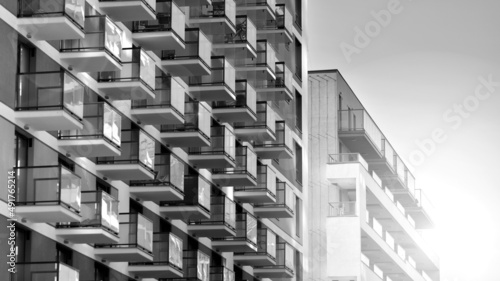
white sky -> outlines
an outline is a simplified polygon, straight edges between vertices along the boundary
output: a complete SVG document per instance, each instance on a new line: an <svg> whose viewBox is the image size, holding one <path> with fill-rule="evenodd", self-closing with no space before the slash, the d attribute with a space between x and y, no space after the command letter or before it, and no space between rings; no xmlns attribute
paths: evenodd
<svg viewBox="0 0 500 281"><path fill-rule="evenodd" d="M492 76L492 80L500 82L500 1L496 0L372 0L368 1L340 0L309 0L306 21L310 70L338 68L357 95L406 163L410 163L410 155L420 147L415 143L431 137L434 129L442 129L447 138L419 165L413 165L418 187L424 189L433 202L439 215L438 231L442 270L442 281L500 281L500 186L496 177L500 174L500 84L494 88L495 92L488 98L479 101L477 108L471 107L471 111L464 110L467 117L461 117L462 122L459 126L444 119L442 115L451 110L450 116L459 117L458 112L454 112L454 104L462 104L466 97L470 100L479 84L479 77ZM378 31L374 29L369 43L365 46L355 45L356 27L362 30L374 20L373 11L388 10L388 4L394 1L399 4L396 14L392 14L390 21ZM340 47L343 42L358 48L359 52L351 55L349 62Z"/></svg>

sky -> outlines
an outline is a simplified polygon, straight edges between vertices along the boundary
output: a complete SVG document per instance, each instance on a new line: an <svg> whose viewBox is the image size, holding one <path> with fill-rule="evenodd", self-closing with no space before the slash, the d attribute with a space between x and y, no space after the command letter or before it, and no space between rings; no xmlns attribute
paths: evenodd
<svg viewBox="0 0 500 281"><path fill-rule="evenodd" d="M417 188L421 188L428 195L436 210L437 228L426 236L430 243L436 247L441 259L441 281L500 281L500 188L497 178L500 174L500 33L500 0L356 0L308 0L306 27L308 46L308 70L338 69L399 154L410 167L417 180Z"/></svg>

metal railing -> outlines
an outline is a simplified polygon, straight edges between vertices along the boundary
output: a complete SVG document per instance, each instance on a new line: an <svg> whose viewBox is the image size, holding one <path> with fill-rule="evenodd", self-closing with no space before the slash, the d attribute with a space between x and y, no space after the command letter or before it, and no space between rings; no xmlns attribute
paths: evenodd
<svg viewBox="0 0 500 281"><path fill-rule="evenodd" d="M340 154L330 154L328 159L328 163L326 164L338 164L353 163L357 163L361 164L368 172L368 164L364 158L358 153L342 153Z"/></svg>
<svg viewBox="0 0 500 281"><path fill-rule="evenodd" d="M340 202L329 202L329 206L328 217L346 217L357 216L356 205L356 201L345 201Z"/></svg>

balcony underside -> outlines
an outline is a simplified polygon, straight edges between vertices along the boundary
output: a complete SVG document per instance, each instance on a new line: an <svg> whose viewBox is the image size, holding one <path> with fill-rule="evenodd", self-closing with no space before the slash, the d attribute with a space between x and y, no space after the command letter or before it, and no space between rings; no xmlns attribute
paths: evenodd
<svg viewBox="0 0 500 281"><path fill-rule="evenodd" d="M244 254L235 254L233 257L234 262L238 264L252 266L272 266L276 265L276 260L272 258L268 255L267 254L255 253L246 253Z"/></svg>
<svg viewBox="0 0 500 281"><path fill-rule="evenodd" d="M179 201L184 198L184 194L180 191L173 187L169 185L158 185L154 186L130 186L129 188L130 194L136 197L140 198L145 201L151 201L157 203L160 201Z"/></svg>
<svg viewBox="0 0 500 281"><path fill-rule="evenodd" d="M246 173L213 173L212 176L212 181L217 184L221 186L256 186L257 184L256 180Z"/></svg>
<svg viewBox="0 0 500 281"><path fill-rule="evenodd" d="M162 50L167 48L170 49L180 50L185 48L184 42L172 31L151 31L149 32L134 32L132 35L132 39L145 49L150 50Z"/></svg>
<svg viewBox="0 0 500 281"><path fill-rule="evenodd" d="M200 206L160 206L159 211L161 215L172 219L187 220L192 219L190 220L203 219L209 219L211 214Z"/></svg>
<svg viewBox="0 0 500 281"><path fill-rule="evenodd" d="M236 135L238 139L240 139L244 141L254 141L258 142L269 141L275 141L275 133L267 127L254 127L256 128L248 127L249 128L242 127L238 127L234 128L235 135Z"/></svg>
<svg viewBox="0 0 500 281"><path fill-rule="evenodd" d="M155 12L150 9L144 2L140 0L128 1L99 1L99 8L106 14L116 21L121 21L119 22L128 21L151 20L155 20L156 18Z"/></svg>
<svg viewBox="0 0 500 281"><path fill-rule="evenodd" d="M258 39L265 39L276 44L285 43L285 44L290 43L292 43L294 39L293 35L288 30L284 29L281 29L271 28L269 29L258 29L257 31Z"/></svg>
<svg viewBox="0 0 500 281"><path fill-rule="evenodd" d="M236 107L216 108L212 108L212 114L215 118L221 122L225 122L232 123L236 121L241 122L256 122L257 118L254 112L252 112L249 108L245 106L246 107Z"/></svg>
<svg viewBox="0 0 500 281"><path fill-rule="evenodd" d="M293 278L294 275L293 272L288 269L281 267L271 268L273 267L266 268L262 268L256 267L258 268L254 268L254 275L261 278Z"/></svg>
<svg viewBox="0 0 500 281"><path fill-rule="evenodd" d="M60 58L62 62L67 64L75 70L79 72L87 72L110 71L118 71L122 69L122 65L114 59L107 52L103 50L97 51L66 51L60 53Z"/></svg>
<svg viewBox="0 0 500 281"><path fill-rule="evenodd" d="M20 218L24 218L32 222L46 223L65 222L81 222L82 218L79 214L67 208L60 205L25 205L23 206L16 206L15 215Z"/></svg>
<svg viewBox="0 0 500 281"><path fill-rule="evenodd" d="M395 171L391 165L389 164L385 158L381 158L383 159L377 159L367 160L368 163L370 167L370 169L372 169L376 172L378 176L383 177L389 177L394 175Z"/></svg>
<svg viewBox="0 0 500 281"><path fill-rule="evenodd" d="M114 262L149 262L153 261L153 256L150 254L138 248L134 247L106 247L102 248L95 248L94 251L95 255L107 260Z"/></svg>
<svg viewBox="0 0 500 281"><path fill-rule="evenodd" d="M266 65L246 65L244 66L240 66L236 68L237 73L239 77L243 77L241 78L247 79L251 77L255 77L258 81L260 80L264 80L268 81L277 79L275 73L271 67Z"/></svg>
<svg viewBox="0 0 500 281"><path fill-rule="evenodd" d="M155 98L155 93L143 83L139 81L128 81L126 82L99 82L98 87L101 92L105 94L105 96L110 98L113 100L134 100L150 98L153 99Z"/></svg>
<svg viewBox="0 0 500 281"><path fill-rule="evenodd" d="M211 143L209 139L208 139L198 131L174 131L172 132L161 132L160 135L161 139L165 141L168 144L174 147L198 147L209 146Z"/></svg>
<svg viewBox="0 0 500 281"><path fill-rule="evenodd" d="M170 106L170 107L145 108L135 108L131 109L131 115L135 117L143 123L150 125L172 124L176 125L178 124L182 124L185 122L184 117Z"/></svg>
<svg viewBox="0 0 500 281"><path fill-rule="evenodd" d="M37 40L47 40L45 41L54 40L83 39L86 34L77 26L66 16L58 16L56 17L40 17L22 18L18 18L18 27L23 30Z"/></svg>
<svg viewBox="0 0 500 281"><path fill-rule="evenodd" d="M338 135L343 144L347 146L351 150L349 151L354 151L362 155L364 159L370 160L374 159L377 160L382 159L382 155L378 148L374 144L368 135L366 134L364 130L350 131L343 131L339 130Z"/></svg>
<svg viewBox="0 0 500 281"><path fill-rule="evenodd" d="M114 244L119 242L119 238L118 236L107 231L100 227L72 227L68 228L56 228L56 236L64 239L76 244L84 244L88 243L103 244Z"/></svg>
<svg viewBox="0 0 500 281"><path fill-rule="evenodd" d="M169 73L173 76L205 76L211 74L211 68L206 65L200 58L194 58L192 59L184 59L162 60L161 63L162 68L168 73Z"/></svg>
<svg viewBox="0 0 500 281"><path fill-rule="evenodd" d="M72 155L79 157L118 156L120 156L121 150L113 145L109 142L101 138L99 139L76 139L58 140L58 146L68 152Z"/></svg>
<svg viewBox="0 0 500 281"><path fill-rule="evenodd" d="M294 214L291 210L283 206L257 206L255 207L254 208L254 214L259 217L266 218L293 218Z"/></svg>
<svg viewBox="0 0 500 281"><path fill-rule="evenodd" d="M154 173L146 168L139 164L98 164L94 167L96 167L96 171L101 173L105 176L115 180L150 180L154 179Z"/></svg>
<svg viewBox="0 0 500 281"><path fill-rule="evenodd" d="M403 206L408 207L416 207L417 205L417 201L413 194L407 189L400 189L396 190L390 190L393 194L395 199L400 202Z"/></svg>
<svg viewBox="0 0 500 281"><path fill-rule="evenodd" d="M235 231L224 224L210 223L212 224L189 224L187 227L188 233L195 236L200 237L216 238L233 236L237 235Z"/></svg>
<svg viewBox="0 0 500 281"><path fill-rule="evenodd" d="M407 213L412 217L415 222L415 228L418 229L425 229L434 228L435 226L434 222L427 212L421 207L413 207L411 208L406 208Z"/></svg>
<svg viewBox="0 0 500 281"><path fill-rule="evenodd" d="M201 29L205 34L210 35L215 35L224 32L223 34L236 33L235 26L231 23L229 21L225 16L221 17L209 17L189 18L189 24L193 27L197 27Z"/></svg>
<svg viewBox="0 0 500 281"><path fill-rule="evenodd" d="M247 15L251 18L253 22L256 22L256 20L262 20L262 18L269 20L274 20L276 19L274 11L266 4L262 4L264 5L255 5L241 6L237 6L237 15ZM264 12L266 13L264 18L260 13L258 16L251 16L255 14L253 13L246 14L251 11Z"/></svg>
<svg viewBox="0 0 500 281"><path fill-rule="evenodd" d="M289 100L293 100L294 98L293 94L288 88L282 87L272 87L268 88L261 88L257 89L257 94L258 100L269 101Z"/></svg>
<svg viewBox="0 0 500 281"><path fill-rule="evenodd" d="M247 203L274 203L276 202L276 198L270 194L271 193L267 190L253 190L249 189L249 190L240 191L235 189L234 194L234 198L240 202Z"/></svg>
<svg viewBox="0 0 500 281"><path fill-rule="evenodd" d="M188 159L190 163L198 168L228 168L236 166L234 159L229 158L224 152L224 154L189 154Z"/></svg>
<svg viewBox="0 0 500 281"><path fill-rule="evenodd" d="M129 265L127 270L133 275L138 276L142 278L179 278L183 277L183 272L176 268L165 262L165 264L159 264Z"/></svg>
<svg viewBox="0 0 500 281"><path fill-rule="evenodd" d="M257 57L257 54L254 47L252 47L249 43L245 42L235 43L213 44L213 48L217 55L230 57L239 58L237 59L246 58L253 59Z"/></svg>
<svg viewBox="0 0 500 281"><path fill-rule="evenodd" d="M212 248L213 248L220 252L249 252L253 251L254 253L257 249L257 246L243 239L240 240L213 240L212 243Z"/></svg>
<svg viewBox="0 0 500 281"><path fill-rule="evenodd" d="M234 92L225 85L203 85L201 86L189 86L190 94L196 99L200 101L235 101L236 98Z"/></svg>
<svg viewBox="0 0 500 281"><path fill-rule="evenodd" d="M82 129L83 125L81 121L76 118L76 117L65 110L62 109L58 110L46 110L24 111L16 111L15 116L16 120L20 121L38 131L48 131L67 130Z"/></svg>
<svg viewBox="0 0 500 281"><path fill-rule="evenodd" d="M289 159L293 158L293 154L291 150L283 145L284 146L255 146L254 149L256 153L260 158L265 159Z"/></svg>

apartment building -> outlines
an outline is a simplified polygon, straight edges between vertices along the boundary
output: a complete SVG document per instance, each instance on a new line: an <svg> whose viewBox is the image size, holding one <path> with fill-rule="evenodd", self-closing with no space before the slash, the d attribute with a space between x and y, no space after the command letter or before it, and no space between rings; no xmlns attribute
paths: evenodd
<svg viewBox="0 0 500 281"><path fill-rule="evenodd" d="M423 192L415 183L415 178L400 156L369 114L338 70L309 71L309 107L310 117L308 125L309 133L309 187L307 209L309 240L308 247L311 254L307 265L310 280L347 281L355 280L370 281L439 281L439 258L421 235L425 230L433 227L432 206Z"/></svg>
<svg viewBox="0 0 500 281"><path fill-rule="evenodd" d="M307 232L303 230L308 178L305 168L308 147L306 122L308 94L303 75L307 74L306 42L302 27L306 1L298 0L0 0L0 142L2 146L1 179L5 186L0 189L0 240L3 254L12 246L16 255L15 263L0 262L0 280L25 281L105 281L164 280L169 281L304 280ZM8 236L15 236L15 245L7 244ZM6 228L14 222L16 228Z"/></svg>

